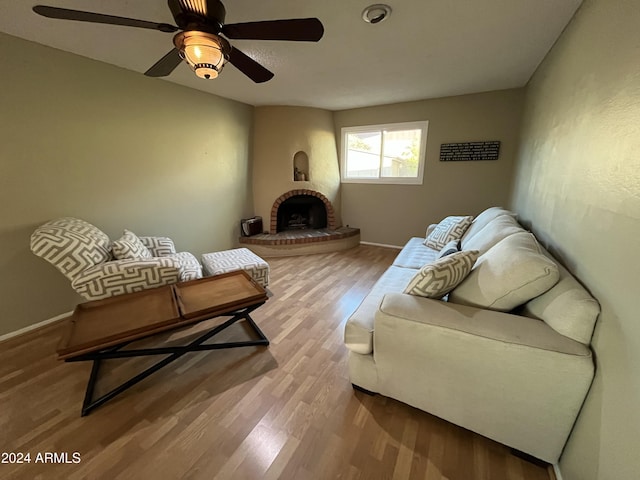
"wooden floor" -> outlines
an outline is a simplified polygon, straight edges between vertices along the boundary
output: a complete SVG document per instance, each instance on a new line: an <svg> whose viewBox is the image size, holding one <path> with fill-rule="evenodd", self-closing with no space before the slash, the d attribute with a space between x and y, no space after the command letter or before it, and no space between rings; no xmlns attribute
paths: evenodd
<svg viewBox="0 0 640 480"><path fill-rule="evenodd" d="M31 464L0 464L1 479L348 479L549 480L548 470L512 456L505 447L389 398L354 392L347 377L347 350L342 340L345 321L398 251L374 246L362 246L343 252L270 260L272 297L253 317L271 341L271 346L197 353L183 357L83 418L79 415L90 364L57 362L54 351L62 331L58 324L0 343L0 451L30 453ZM142 367L146 359L110 360L110 373L100 384L103 389ZM66 453L70 462L77 451L80 463L36 463L37 453ZM240 324L226 336L231 339L245 338L247 334ZM190 331L172 335L167 341L194 334Z"/></svg>

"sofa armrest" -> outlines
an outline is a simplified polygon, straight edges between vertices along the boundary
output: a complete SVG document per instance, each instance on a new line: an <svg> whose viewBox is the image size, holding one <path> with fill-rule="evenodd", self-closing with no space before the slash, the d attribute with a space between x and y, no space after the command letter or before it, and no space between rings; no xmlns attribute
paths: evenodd
<svg viewBox="0 0 640 480"><path fill-rule="evenodd" d="M179 267L180 273L180 277L179 281L188 281L202 278L202 267L194 255L188 252L180 252L163 258L172 259Z"/></svg>
<svg viewBox="0 0 640 480"><path fill-rule="evenodd" d="M180 280L180 265L174 259L158 257L146 260L117 260L100 264L87 269L73 281L72 287L87 300L96 300L171 284L176 283Z"/></svg>
<svg viewBox="0 0 640 480"><path fill-rule="evenodd" d="M375 319L373 358L378 376L377 391L451 422L551 463L557 461L590 386L595 371L590 349L586 346L559 334L542 322L533 319L401 294L389 294L383 299Z"/></svg>
<svg viewBox="0 0 640 480"><path fill-rule="evenodd" d="M558 352L571 355L590 356L591 350L581 343L563 336L541 321L527 317L462 305L401 293L390 293L384 297L377 312L374 329L377 334L377 324L382 318L392 323L399 322L396 328L403 328L403 323L423 324L425 329L432 328L444 329L463 334L473 335L504 343Z"/></svg>
<svg viewBox="0 0 640 480"><path fill-rule="evenodd" d="M139 238L144 245L149 249L153 257L162 257L170 255L176 254L176 249L174 243L172 239L167 237L144 236Z"/></svg>

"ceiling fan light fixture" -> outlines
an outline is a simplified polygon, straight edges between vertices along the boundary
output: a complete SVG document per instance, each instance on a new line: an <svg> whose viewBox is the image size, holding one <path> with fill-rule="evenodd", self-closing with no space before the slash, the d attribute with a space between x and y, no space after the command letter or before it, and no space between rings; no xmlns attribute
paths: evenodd
<svg viewBox="0 0 640 480"><path fill-rule="evenodd" d="M174 36L174 44L179 51L181 57L190 67L198 77L205 79L213 79L218 77L229 58L230 46L226 40L214 34L200 31L183 31Z"/></svg>

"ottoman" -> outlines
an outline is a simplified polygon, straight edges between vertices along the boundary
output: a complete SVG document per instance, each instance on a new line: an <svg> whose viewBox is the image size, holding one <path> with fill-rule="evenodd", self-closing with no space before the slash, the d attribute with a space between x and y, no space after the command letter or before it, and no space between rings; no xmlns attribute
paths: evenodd
<svg viewBox="0 0 640 480"><path fill-rule="evenodd" d="M240 270L244 270L260 285L266 288L269 282L269 266L267 262L246 248L239 248L228 250L203 254L202 259L203 270L205 275L210 276Z"/></svg>

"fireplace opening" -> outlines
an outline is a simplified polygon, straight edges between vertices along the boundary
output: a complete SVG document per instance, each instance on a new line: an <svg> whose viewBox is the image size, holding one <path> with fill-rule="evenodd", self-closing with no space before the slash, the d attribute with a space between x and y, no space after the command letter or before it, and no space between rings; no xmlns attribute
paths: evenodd
<svg viewBox="0 0 640 480"><path fill-rule="evenodd" d="M327 210L323 201L315 196L305 195L296 195L286 199L279 205L277 213L277 232L289 230L310 229L319 229L327 227Z"/></svg>

